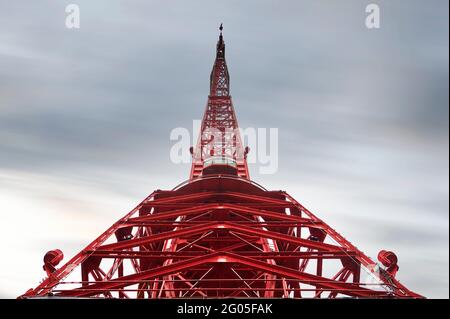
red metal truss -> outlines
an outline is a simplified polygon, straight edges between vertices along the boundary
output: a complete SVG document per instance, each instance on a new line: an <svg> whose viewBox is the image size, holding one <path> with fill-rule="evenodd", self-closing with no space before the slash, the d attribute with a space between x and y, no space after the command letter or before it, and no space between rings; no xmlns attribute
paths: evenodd
<svg viewBox="0 0 450 319"><path fill-rule="evenodd" d="M211 76L211 89L197 147L192 149L193 163L189 180L170 191L157 190L61 267L56 267L63 257L60 250L49 251L44 258L44 268L49 276L40 284L25 293L22 298L45 296L64 297L145 298L331 298L345 297L366 298L422 298L419 294L412 292L394 278L398 269L396 256L392 252L382 251L379 258L384 267L377 264L323 221L318 218L284 191L269 191L249 179L246 157L247 150L243 148L229 91L229 76L225 61L225 47L221 31L216 58ZM213 128L223 132L231 128L233 133L229 136L212 135L209 130Z"/></svg>
<svg viewBox="0 0 450 319"><path fill-rule="evenodd" d="M190 179L198 178L202 173L205 165L212 166L219 163L230 164L234 165L237 169L238 176L245 178L249 178L249 174L246 159L246 153L249 151L243 147L236 116L230 94L230 81L229 74L225 58L225 45L222 34L222 27L221 25L219 40L217 44L216 57L210 77L210 91L205 112L203 118L198 141L196 148L192 148L193 158Z"/></svg>

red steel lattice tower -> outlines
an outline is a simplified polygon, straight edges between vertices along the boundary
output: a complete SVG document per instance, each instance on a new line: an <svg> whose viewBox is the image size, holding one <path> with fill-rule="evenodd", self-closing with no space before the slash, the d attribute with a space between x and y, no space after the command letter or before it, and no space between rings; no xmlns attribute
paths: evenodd
<svg viewBox="0 0 450 319"><path fill-rule="evenodd" d="M225 56L225 48L221 25L215 60L210 79L210 91L197 145L191 148L192 166L189 180L169 191L156 190L80 252L61 267L57 267L64 257L60 250L49 251L44 258L44 268L48 277L35 288L26 292L21 298L28 298L44 296L65 297L146 298L326 298L348 297L371 298L422 298L401 284L395 277L398 268L395 253L383 250L377 255L381 265L377 264L322 220L317 217L284 191L269 191L250 180L246 158L249 149L243 146L230 94L230 81Z"/></svg>

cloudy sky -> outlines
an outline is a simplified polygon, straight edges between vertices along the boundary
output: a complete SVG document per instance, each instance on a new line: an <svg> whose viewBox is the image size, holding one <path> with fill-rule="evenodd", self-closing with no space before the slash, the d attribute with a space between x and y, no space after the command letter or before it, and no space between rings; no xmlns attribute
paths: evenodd
<svg viewBox="0 0 450 319"><path fill-rule="evenodd" d="M42 257L49 249L62 248L67 258L77 252L155 189L169 189L188 178L189 165L170 163L170 131L176 127L191 127L193 119L200 119L205 105L219 22L223 22L233 99L241 127L279 128L279 171L272 175L259 175L257 164L251 167L252 178L267 188L286 190L374 259L380 249L390 249L398 253L400 269L398 278L410 288L429 297L449 298L449 168L449 102L448 1L376 0L381 8L381 29L371 31L364 26L366 0L331 1L306 0L278 1L136 1L96 0L50 1L0 0L0 201L3 241L0 269L0 297L15 297L43 279ZM81 28L69 30L65 26L65 5L77 3L81 11Z"/></svg>

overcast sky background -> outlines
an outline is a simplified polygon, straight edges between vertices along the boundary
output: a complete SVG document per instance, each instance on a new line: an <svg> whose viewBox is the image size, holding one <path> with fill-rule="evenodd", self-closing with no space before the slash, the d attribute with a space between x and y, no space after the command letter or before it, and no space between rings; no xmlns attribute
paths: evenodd
<svg viewBox="0 0 450 319"><path fill-rule="evenodd" d="M233 100L241 127L279 128L279 171L273 175L259 175L256 165L251 166L252 178L268 189L284 189L374 259L380 249L394 250L399 256L399 279L410 288L428 297L448 298L449 294L449 140L448 1L372 1L381 5L381 30L368 30L365 26L365 7L370 1L357 0L339 1L111 1L48 1L0 0L0 202L2 226L2 259L0 265L0 297L14 297L37 285L44 276L41 259L47 250L58 248L63 250L67 260L155 189L170 189L189 177L189 165L175 165L169 161L170 131L176 127L191 127L193 119L201 119L209 88L209 74L214 58L218 24L223 21ZM81 30L65 29L65 5L77 3L81 10Z"/></svg>

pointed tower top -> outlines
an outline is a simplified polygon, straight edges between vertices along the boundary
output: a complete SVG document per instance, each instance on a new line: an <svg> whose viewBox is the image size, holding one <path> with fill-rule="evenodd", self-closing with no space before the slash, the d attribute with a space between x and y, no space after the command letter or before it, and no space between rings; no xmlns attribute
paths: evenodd
<svg viewBox="0 0 450 319"><path fill-rule="evenodd" d="M222 22L219 27L220 33L216 49L216 57L213 68L211 74L210 81L210 96L229 96L229 78L228 69L225 60L225 44L223 38L222 32L223 28Z"/></svg>
<svg viewBox="0 0 450 319"><path fill-rule="evenodd" d="M223 23L221 23L219 29L220 31L219 40L217 44L217 58L224 58L225 56L225 45L223 39L222 30L223 32Z"/></svg>

